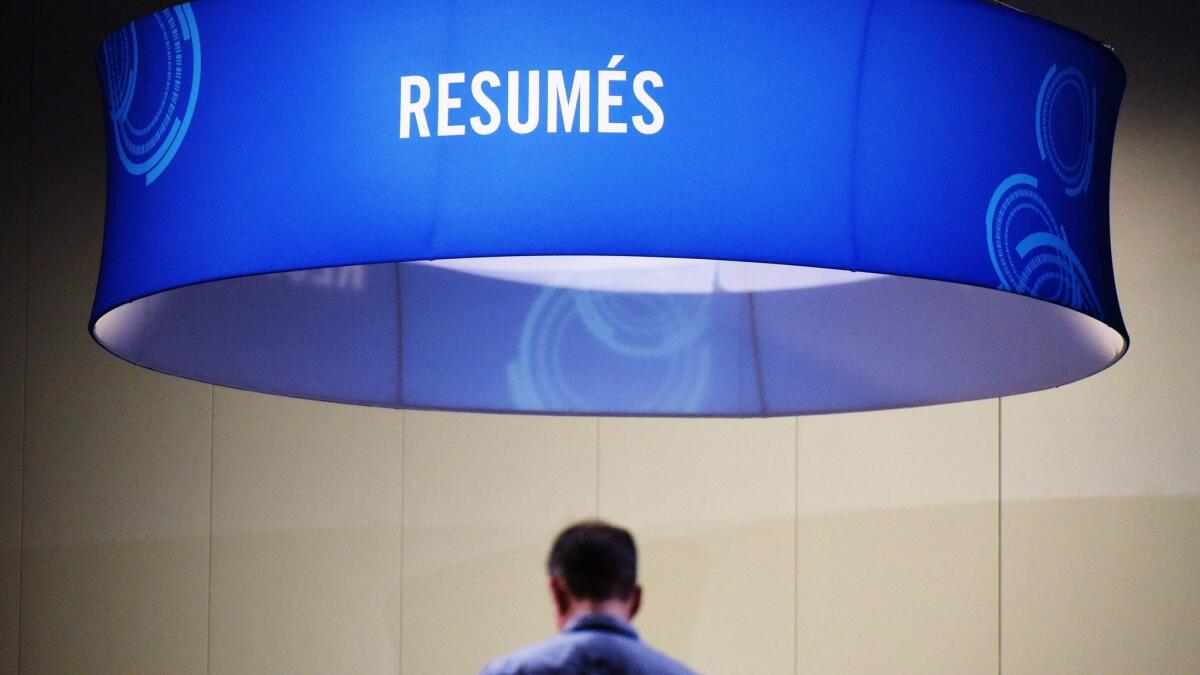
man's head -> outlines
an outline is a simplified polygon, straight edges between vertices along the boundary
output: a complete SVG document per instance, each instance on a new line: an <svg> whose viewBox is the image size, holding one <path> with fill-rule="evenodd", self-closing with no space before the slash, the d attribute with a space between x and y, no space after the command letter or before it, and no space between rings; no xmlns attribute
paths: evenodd
<svg viewBox="0 0 1200 675"><path fill-rule="evenodd" d="M600 521L583 521L567 528L560 533L551 548L547 563L551 591L557 611L557 622L560 629L573 617L584 613L599 612L611 614L628 621L637 613L641 599L641 589L637 582L637 553L632 535L627 531Z"/></svg>

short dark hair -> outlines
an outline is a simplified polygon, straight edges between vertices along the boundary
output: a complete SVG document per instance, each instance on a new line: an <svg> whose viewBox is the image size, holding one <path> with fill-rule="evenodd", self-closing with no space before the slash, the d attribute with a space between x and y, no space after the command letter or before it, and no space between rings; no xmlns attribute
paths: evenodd
<svg viewBox="0 0 1200 675"><path fill-rule="evenodd" d="M628 599L637 583L637 554L633 537L628 531L598 520L588 520L571 525L559 534L552 545L547 562L547 569L550 575L563 581L570 594L576 598L602 601L613 598Z"/></svg>

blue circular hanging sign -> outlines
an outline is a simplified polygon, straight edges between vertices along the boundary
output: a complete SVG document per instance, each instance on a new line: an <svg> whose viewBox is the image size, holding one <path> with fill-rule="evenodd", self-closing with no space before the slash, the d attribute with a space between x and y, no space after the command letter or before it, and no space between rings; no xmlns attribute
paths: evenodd
<svg viewBox="0 0 1200 675"><path fill-rule="evenodd" d="M295 396L391 407L583 414L755 416L888 408L1007 395L1069 383L1114 364L1129 344L1112 275L1108 200L1114 129L1126 79L1109 48L1073 31L996 4L955 0L860 0L730 3L390 2L379 0L328 3L200 0L156 12L115 32L98 51L108 126L108 201L103 259L90 327L102 346L141 366L217 384Z"/></svg>

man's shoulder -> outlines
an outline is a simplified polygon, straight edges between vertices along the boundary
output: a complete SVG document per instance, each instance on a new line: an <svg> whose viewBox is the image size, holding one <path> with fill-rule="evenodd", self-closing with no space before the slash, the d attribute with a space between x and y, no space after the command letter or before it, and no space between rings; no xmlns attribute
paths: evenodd
<svg viewBox="0 0 1200 675"><path fill-rule="evenodd" d="M491 662L481 671L479 675L531 675L536 673L553 672L553 668L561 665L568 654L569 645L560 639L561 635L547 640L525 646Z"/></svg>
<svg viewBox="0 0 1200 675"><path fill-rule="evenodd" d="M488 664L479 675L567 675L575 673L592 673L608 675L695 675L694 671L675 660L640 641L604 633L578 632L560 634L550 639L524 647Z"/></svg>

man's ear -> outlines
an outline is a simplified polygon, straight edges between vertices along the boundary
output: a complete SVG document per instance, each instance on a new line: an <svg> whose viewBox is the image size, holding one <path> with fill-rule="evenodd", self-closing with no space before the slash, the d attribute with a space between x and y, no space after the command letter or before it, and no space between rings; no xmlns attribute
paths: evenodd
<svg viewBox="0 0 1200 675"><path fill-rule="evenodd" d="M630 607L629 614L631 619L637 614L640 608L642 600L642 595L643 591L641 585L635 585L632 591L630 599Z"/></svg>
<svg viewBox="0 0 1200 675"><path fill-rule="evenodd" d="M548 585L555 607L557 615L559 618L565 616L570 606L569 596L564 585L561 580L556 577L551 576L548 581Z"/></svg>

